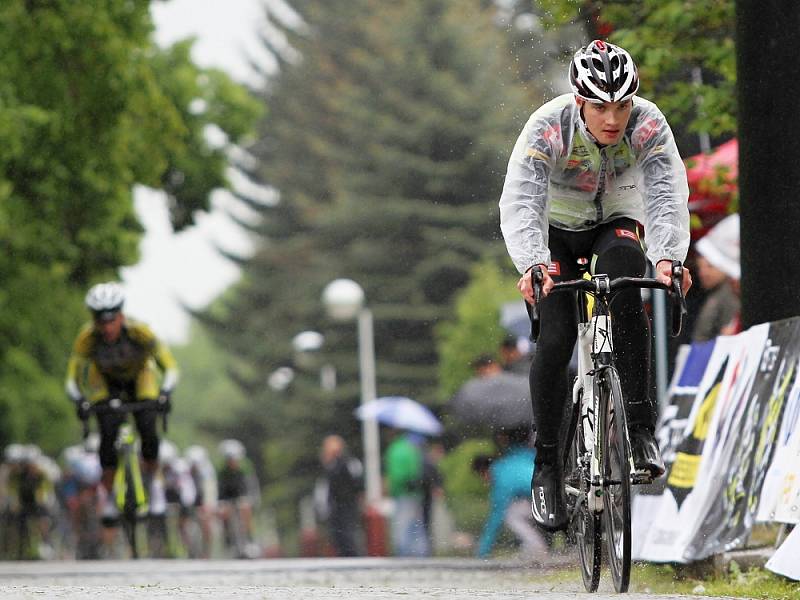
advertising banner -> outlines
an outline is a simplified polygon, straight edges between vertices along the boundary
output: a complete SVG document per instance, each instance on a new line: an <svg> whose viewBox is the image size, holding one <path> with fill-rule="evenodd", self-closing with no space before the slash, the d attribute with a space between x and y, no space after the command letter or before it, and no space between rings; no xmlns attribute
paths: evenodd
<svg viewBox="0 0 800 600"><path fill-rule="evenodd" d="M756 521L767 522L800 523L800 377L796 377L786 400L779 432L775 444L775 452L764 480L760 496ZM797 364L796 369L800 368Z"/></svg>
<svg viewBox="0 0 800 600"><path fill-rule="evenodd" d="M687 544L684 555L687 560L696 560L740 546L752 528L757 510L762 486L774 452L786 400L795 382L800 351L800 319L769 324L767 339L762 342L753 338L766 329L762 325L741 335L747 347L742 354L739 390L728 395L727 402L718 403L715 417L710 426L713 440L701 475L709 490L702 509L703 514L691 540ZM752 343L757 343L763 349L759 357Z"/></svg>
<svg viewBox="0 0 800 600"><path fill-rule="evenodd" d="M687 562L698 558L693 542L699 533L711 506L718 499L719 489L723 484L719 467L733 451L730 442L736 438L736 427L747 413L749 392L756 378L764 347L768 338L769 326L763 324L737 336L716 338L707 361L699 351L695 359L705 364L693 401L689 401L692 385L685 386L686 398L674 392L672 405L682 405L672 409L673 418L667 413L659 431L659 441L664 440L668 466L663 493L656 498L637 498L635 509L637 515L635 536L642 536L643 540L634 550L634 558L660 562ZM684 366L684 374L693 367L691 357ZM674 417L685 414L689 403L691 408L685 420ZM643 523L642 512L647 513L649 524ZM681 390L679 384L673 392Z"/></svg>
<svg viewBox="0 0 800 600"><path fill-rule="evenodd" d="M634 499L633 510L634 539L633 558L658 562L691 562L737 547L744 541L756 520L800 523L800 328L800 318L755 326L735 337L720 337L709 343L692 345L671 386L668 404L662 416L657 435L667 469L665 477L647 490L642 488Z"/></svg>
<svg viewBox="0 0 800 600"><path fill-rule="evenodd" d="M688 420L702 379L715 345L715 339L705 342L682 346L676 357L676 369L670 386L666 405L662 412L656 434L658 442L667 471L674 462L678 445L683 441ZM632 500L632 557L640 560L647 538L643 533L651 530L654 514L658 511L666 485L666 477L661 477L650 485L635 487L636 493Z"/></svg>
<svg viewBox="0 0 800 600"><path fill-rule="evenodd" d="M800 527L795 527L774 554L765 565L767 569L784 576L796 580L800 580L800 552Z"/></svg>

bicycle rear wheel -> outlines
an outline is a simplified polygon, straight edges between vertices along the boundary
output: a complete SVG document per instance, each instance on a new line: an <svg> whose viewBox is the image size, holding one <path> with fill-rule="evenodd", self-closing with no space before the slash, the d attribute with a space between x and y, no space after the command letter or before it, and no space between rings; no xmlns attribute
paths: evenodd
<svg viewBox="0 0 800 600"><path fill-rule="evenodd" d="M579 422L580 403L574 405L572 420L568 432L567 442L569 450L564 470L565 474L567 505L570 517L568 534L574 539L577 546L581 565L581 573L585 588L589 592L595 592L599 585L602 549L601 516L589 510L586 497L589 492L589 478L585 462L578 459L584 456L582 427Z"/></svg>
<svg viewBox="0 0 800 600"><path fill-rule="evenodd" d="M622 394L617 371L609 367L603 373L600 388L602 396L601 414L605 448L603 460L603 469L605 482L603 519L605 530L609 565L615 590L620 593L628 591L630 578L631 560L631 486L630 475L632 461Z"/></svg>

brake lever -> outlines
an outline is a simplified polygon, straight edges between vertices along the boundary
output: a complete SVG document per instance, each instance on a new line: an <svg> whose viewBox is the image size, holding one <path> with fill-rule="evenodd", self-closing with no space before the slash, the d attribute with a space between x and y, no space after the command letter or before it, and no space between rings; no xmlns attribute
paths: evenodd
<svg viewBox="0 0 800 600"><path fill-rule="evenodd" d="M671 335L675 337L679 336L683 328L683 324L684 318L688 311L682 287L684 268L680 261L672 261L671 279L672 279L669 295L671 296L672 328Z"/></svg>
<svg viewBox="0 0 800 600"><path fill-rule="evenodd" d="M542 295L542 287L544 279L541 266L536 264L531 270L531 278L534 298L534 302L531 308L531 337L532 341L537 341L540 330L540 324L539 305Z"/></svg>
<svg viewBox="0 0 800 600"><path fill-rule="evenodd" d="M680 261L672 261L672 287L679 300L681 315L684 316L688 313L685 297L682 288L682 284L684 271L684 267Z"/></svg>

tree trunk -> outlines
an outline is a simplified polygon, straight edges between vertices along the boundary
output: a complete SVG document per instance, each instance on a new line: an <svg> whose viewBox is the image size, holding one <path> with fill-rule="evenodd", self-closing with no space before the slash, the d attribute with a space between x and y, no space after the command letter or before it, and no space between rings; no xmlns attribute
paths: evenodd
<svg viewBox="0 0 800 600"><path fill-rule="evenodd" d="M797 34L800 29L800 3L795 0L736 0L736 23L737 80L739 111L739 175L741 232L742 298L742 324L745 328L755 324L800 315L800 263L798 249L800 244L800 111L797 106L800 95L800 70L797 59Z"/></svg>

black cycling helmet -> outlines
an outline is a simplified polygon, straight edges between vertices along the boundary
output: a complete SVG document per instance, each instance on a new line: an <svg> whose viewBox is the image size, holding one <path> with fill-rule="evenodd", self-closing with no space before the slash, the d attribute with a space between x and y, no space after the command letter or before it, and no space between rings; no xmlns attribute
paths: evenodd
<svg viewBox="0 0 800 600"><path fill-rule="evenodd" d="M638 71L629 53L620 47L599 40L595 40L575 53L569 71L570 84L575 95L587 101L595 103L624 101L632 97L637 92L639 85Z"/></svg>

